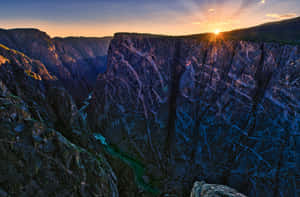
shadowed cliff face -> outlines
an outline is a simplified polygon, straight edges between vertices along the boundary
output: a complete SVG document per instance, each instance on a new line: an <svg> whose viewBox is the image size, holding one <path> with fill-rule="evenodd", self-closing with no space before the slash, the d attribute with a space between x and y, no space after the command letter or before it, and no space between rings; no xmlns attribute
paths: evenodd
<svg viewBox="0 0 300 197"><path fill-rule="evenodd" d="M145 196L149 195L137 185L135 172L130 167L129 162L139 173L138 178L141 179L143 175L143 167L136 162L120 152L108 146L104 146L94 138L93 133L102 133L98 130L91 130L87 122L83 106L79 111L73 99L74 97L78 99L78 95L83 97L93 86L99 72L103 72L103 68L107 56L100 56L107 53L103 47L99 47L102 43L101 39L91 38L69 38L63 39L57 38L53 41L56 45L55 54L60 54L63 60L62 65L76 74L74 78L69 81L63 80L57 72L50 72L49 59L44 60L48 63L44 64L39 60L32 59L23 53L0 44L0 132L1 166L5 166L0 169L0 196L17 195L23 193L27 195L50 196L120 196ZM32 43L39 42L43 34L37 31L30 32L26 31L27 36L33 39L27 43L27 39L22 38L19 44L24 43L22 50L31 55L35 55L27 50L34 50ZM114 167L120 180L118 186L116 177L110 166ZM89 99L84 101L85 106L93 96L88 95ZM43 49L44 44L40 42L37 46ZM139 181L145 188L148 187L146 183ZM78 76L87 77L83 82ZM110 38L105 38L103 42L107 42ZM17 32L17 37L23 32ZM91 59L83 59L87 56ZM64 90L63 86L69 89Z"/></svg>
<svg viewBox="0 0 300 197"><path fill-rule="evenodd" d="M103 154L104 151L102 147L94 138L88 126L84 123L84 119L80 116L75 103L67 91L63 88L57 85L56 78L49 73L45 66L41 62L34 60L19 52L0 45L0 167L0 196L96 196L117 197L118 193L115 175Z"/></svg>
<svg viewBox="0 0 300 197"><path fill-rule="evenodd" d="M41 61L51 73L61 80L63 84L70 92L76 100L83 100L93 88L97 75L105 70L107 51L111 38L85 38L81 37L77 38L59 38L51 39L46 33L33 29L26 29L4 30L0 30L0 43L25 54L31 58Z"/></svg>
<svg viewBox="0 0 300 197"><path fill-rule="evenodd" d="M296 167L296 146L299 142L300 82L300 53L299 46L283 45L268 43L259 43L240 41L228 41L208 42L190 38L178 38L131 34L117 34L111 42L108 57L107 71L97 79L98 106L92 120L96 124L95 128L101 128L108 139L122 150L143 162L146 166L149 178L165 193L181 195L189 193L194 181L201 180L228 185L250 196L296 196L296 177L299 172Z"/></svg>

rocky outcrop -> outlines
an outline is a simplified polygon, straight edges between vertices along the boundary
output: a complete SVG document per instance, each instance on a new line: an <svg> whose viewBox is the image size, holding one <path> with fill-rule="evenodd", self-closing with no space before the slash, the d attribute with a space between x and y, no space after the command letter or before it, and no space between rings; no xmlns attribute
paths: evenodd
<svg viewBox="0 0 300 197"><path fill-rule="evenodd" d="M117 179L103 153L103 148L94 138L89 128L84 122L84 118L80 116L74 101L65 89L57 85L56 78L52 76L40 61L33 60L21 53L0 45L0 52L0 172L0 196L96 196L119 197Z"/></svg>
<svg viewBox="0 0 300 197"><path fill-rule="evenodd" d="M176 194L180 196L188 195L195 179L228 185L250 196L296 196L296 176L300 174L296 164L296 146L299 142L300 83L300 53L298 45L282 45L274 43L261 43L241 41L221 41L212 42L187 37L183 38L133 34L116 34L109 48L107 71L97 79L97 101L93 107L97 106L91 121L95 128L103 130L105 137L123 151L142 162L146 167L148 179L164 193L169 195Z"/></svg>
<svg viewBox="0 0 300 197"><path fill-rule="evenodd" d="M56 76L69 91L75 99L75 100L79 102L84 99L93 88L97 75L105 70L107 52L111 38L110 37L102 38L86 38L82 37L74 38L50 38L47 34L36 29L20 29L6 30L0 29L0 43L12 49L14 49L23 53L32 59L38 60L43 63L52 75Z"/></svg>
<svg viewBox="0 0 300 197"><path fill-rule="evenodd" d="M202 181L203 182L195 182L191 193L190 197L247 197L233 189L223 185L209 184L206 183Z"/></svg>

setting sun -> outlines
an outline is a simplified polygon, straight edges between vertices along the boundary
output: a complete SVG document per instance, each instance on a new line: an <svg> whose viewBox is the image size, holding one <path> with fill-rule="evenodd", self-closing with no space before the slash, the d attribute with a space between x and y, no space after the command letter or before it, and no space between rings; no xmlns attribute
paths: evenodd
<svg viewBox="0 0 300 197"><path fill-rule="evenodd" d="M214 32L215 35L218 35L220 32L219 28L218 30L217 28Z"/></svg>

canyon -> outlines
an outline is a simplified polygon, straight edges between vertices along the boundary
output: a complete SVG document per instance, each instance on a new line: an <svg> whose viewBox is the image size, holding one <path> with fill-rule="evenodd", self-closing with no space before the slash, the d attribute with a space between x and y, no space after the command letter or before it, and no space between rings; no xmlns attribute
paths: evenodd
<svg viewBox="0 0 300 197"><path fill-rule="evenodd" d="M98 38L51 38L45 33L35 29L0 30L0 137L1 161L0 196L104 196L198 196L245 196L241 192L248 196L298 196L299 192L297 185L300 173L297 158L299 158L300 104L300 49L297 41L289 42L261 40L249 40L244 38L232 39L230 33L224 33L225 39L204 35L198 35L177 37L134 33L116 33L114 37Z"/></svg>
<svg viewBox="0 0 300 197"><path fill-rule="evenodd" d="M52 38L44 32L42 32L36 29L16 29L8 30L0 29L0 43L9 48L16 50L25 54L30 58L38 60L45 65L48 71L58 78L58 82L61 82L64 87L69 91L77 102L84 100L84 99L93 88L98 74L105 71L107 53L111 37L97 38L74 37L62 38Z"/></svg>

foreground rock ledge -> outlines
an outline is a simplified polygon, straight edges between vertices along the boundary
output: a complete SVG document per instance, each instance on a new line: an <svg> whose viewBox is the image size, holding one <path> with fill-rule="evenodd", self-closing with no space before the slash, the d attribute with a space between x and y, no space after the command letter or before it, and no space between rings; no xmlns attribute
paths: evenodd
<svg viewBox="0 0 300 197"><path fill-rule="evenodd" d="M190 197L246 197L246 196L231 188L223 185L212 184L208 184L203 181L199 182L195 182L191 193Z"/></svg>

